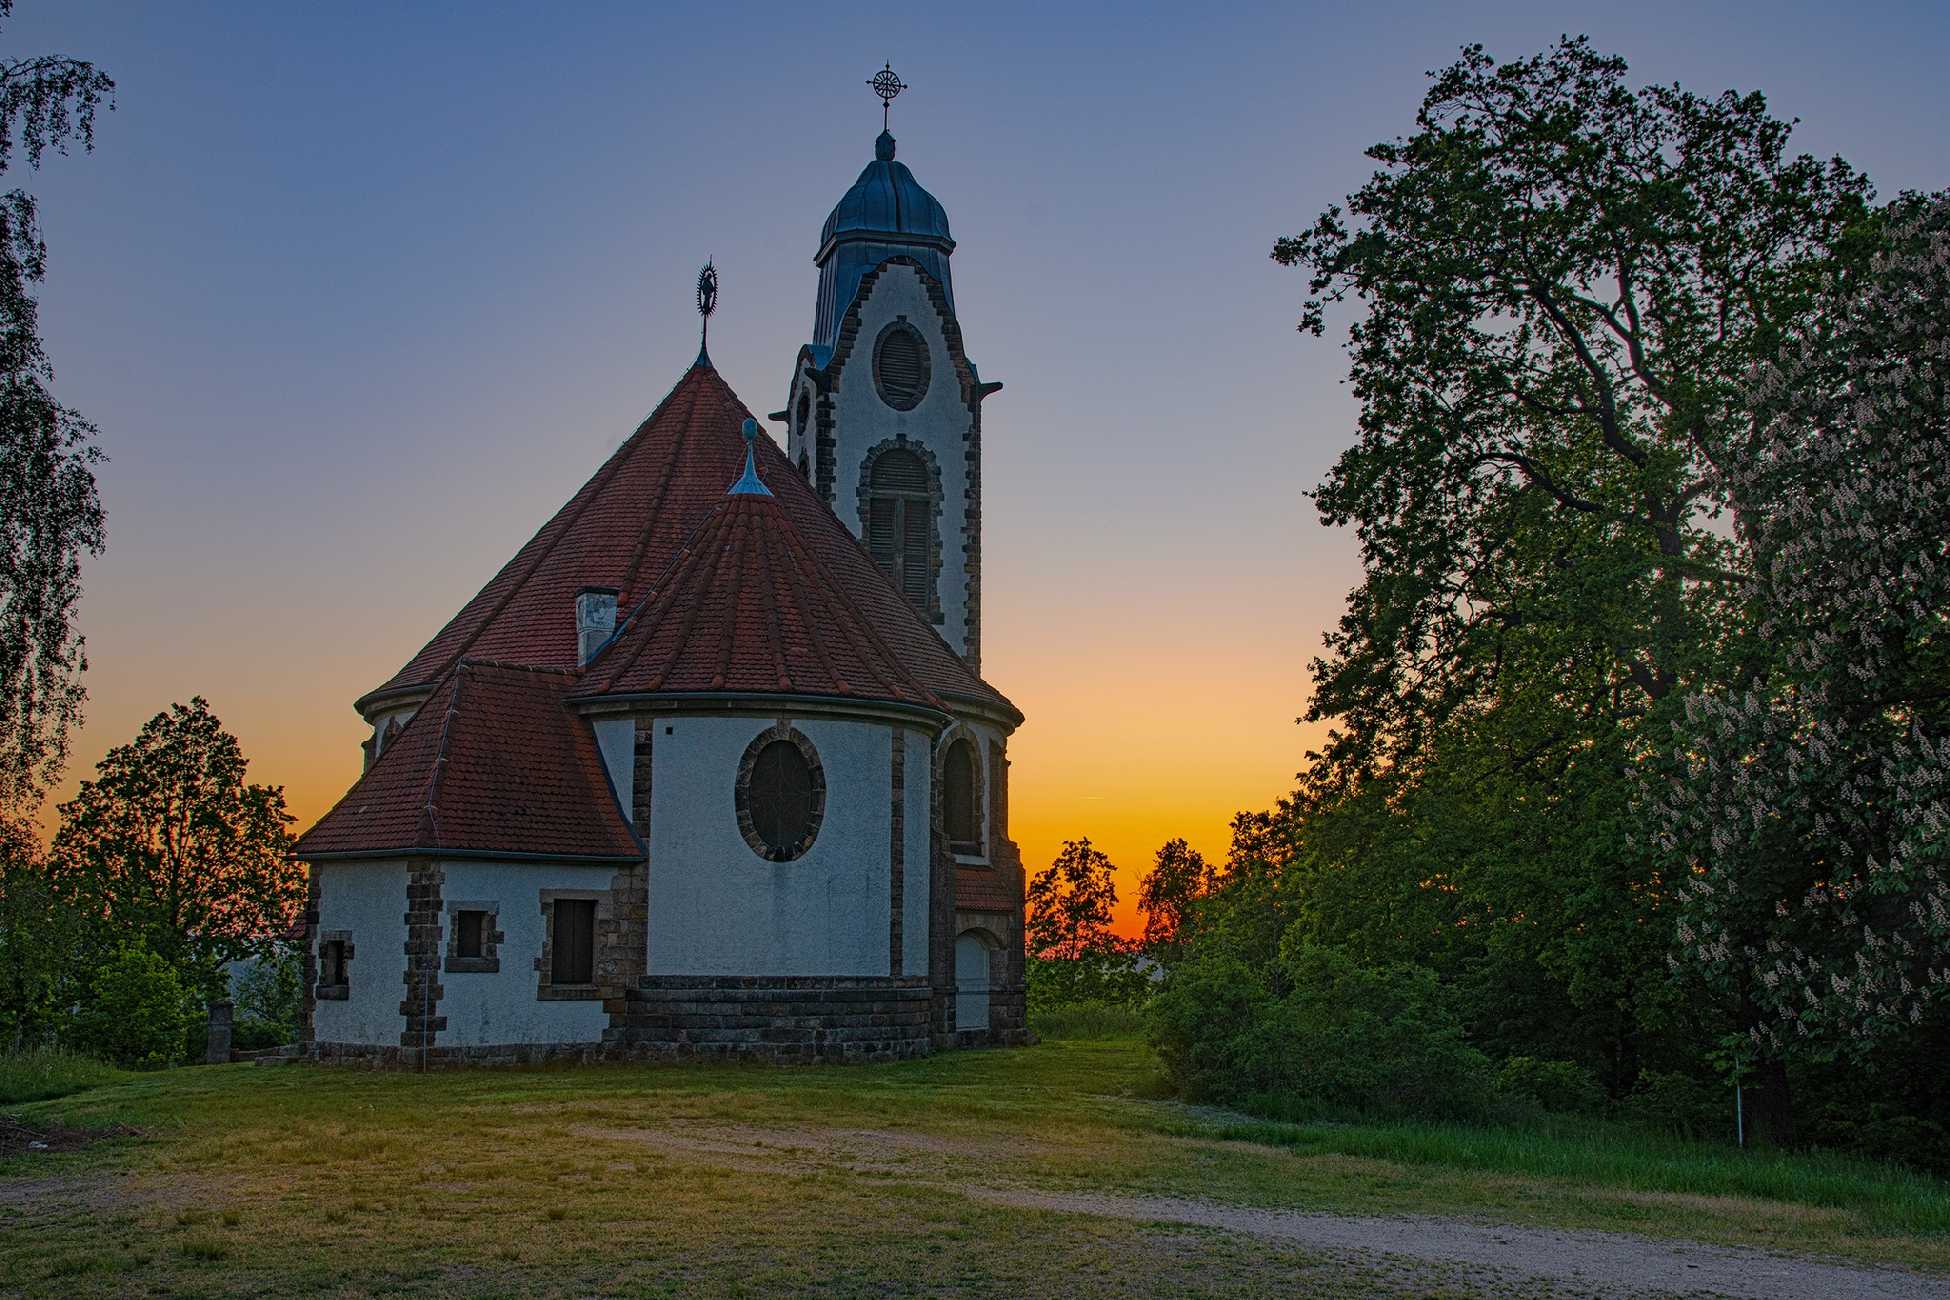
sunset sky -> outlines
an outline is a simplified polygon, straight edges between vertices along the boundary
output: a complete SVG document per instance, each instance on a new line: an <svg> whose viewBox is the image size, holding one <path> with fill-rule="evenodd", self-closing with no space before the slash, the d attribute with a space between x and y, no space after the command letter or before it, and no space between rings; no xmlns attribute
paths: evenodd
<svg viewBox="0 0 1950 1300"><path fill-rule="evenodd" d="M1141 868L1171 835L1222 856L1229 817L1287 791L1308 747L1306 666L1358 575L1351 538L1321 528L1305 495L1353 435L1340 346L1293 331L1305 283L1267 253L1368 175L1364 147L1410 129L1428 71L1474 40L1502 58L1537 52L1567 29L1628 57L1639 80L1764 90L1807 152L1846 154L1889 194L1946 180L1950 23L1941 4L1562 5L733 6L160 4L21 0L4 52L87 56L120 84L95 151L11 178L39 194L50 254L42 322L61 397L100 425L109 550L86 570L90 713L60 798L156 710L202 693L306 826L358 775L362 726L351 701L395 672L635 428L696 354L691 282L707 256L723 275L712 358L758 413L782 407L792 359L811 331L819 224L870 157L881 114L864 81L887 60L911 86L892 113L901 155L953 221L956 301L971 356L1007 389L984 406L984 673L1029 715L1012 745L1012 828L1033 871L1067 838L1088 835L1120 865L1126 927Z"/></svg>

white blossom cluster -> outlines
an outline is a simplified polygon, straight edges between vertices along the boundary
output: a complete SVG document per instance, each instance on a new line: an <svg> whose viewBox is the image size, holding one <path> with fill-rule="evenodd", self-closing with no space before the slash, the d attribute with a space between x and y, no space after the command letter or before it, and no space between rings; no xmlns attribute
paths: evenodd
<svg viewBox="0 0 1950 1300"><path fill-rule="evenodd" d="M1752 1032L1758 1044L1778 1051L1797 1040L1856 1049L1921 1018L1930 1002L1950 991L1950 194L1892 206L1883 251L1869 268L1836 274L1815 323L1752 377L1753 425L1717 462L1746 564L1753 651L1737 661L1736 682L1688 696L1658 787L1649 792L1659 846L1676 869L1681 914L1673 963L1763 1013Z"/></svg>

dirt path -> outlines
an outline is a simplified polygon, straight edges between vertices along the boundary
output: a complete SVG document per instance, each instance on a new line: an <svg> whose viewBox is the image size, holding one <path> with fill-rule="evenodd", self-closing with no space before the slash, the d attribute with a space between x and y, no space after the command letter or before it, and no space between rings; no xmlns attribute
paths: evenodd
<svg viewBox="0 0 1950 1300"><path fill-rule="evenodd" d="M966 1185L958 1189L971 1198L1017 1207L1228 1230L1325 1250L1392 1256L1458 1268L1465 1274L1492 1272L1512 1280L1529 1278L1602 1296L1703 1295L1758 1300L1920 1300L1950 1296L1950 1283L1909 1273L1786 1257L1762 1252L1601 1232L1481 1225L1428 1217L1359 1217L1258 1209L1184 1199L1048 1193Z"/></svg>

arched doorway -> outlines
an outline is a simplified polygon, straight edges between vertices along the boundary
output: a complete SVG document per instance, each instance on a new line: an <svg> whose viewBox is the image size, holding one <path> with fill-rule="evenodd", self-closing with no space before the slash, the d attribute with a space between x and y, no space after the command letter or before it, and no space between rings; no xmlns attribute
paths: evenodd
<svg viewBox="0 0 1950 1300"><path fill-rule="evenodd" d="M990 1028L989 1008L991 955L994 945L993 940L982 930L967 930L958 935L955 944L956 1010L955 1025L957 1032L976 1030L986 1031Z"/></svg>

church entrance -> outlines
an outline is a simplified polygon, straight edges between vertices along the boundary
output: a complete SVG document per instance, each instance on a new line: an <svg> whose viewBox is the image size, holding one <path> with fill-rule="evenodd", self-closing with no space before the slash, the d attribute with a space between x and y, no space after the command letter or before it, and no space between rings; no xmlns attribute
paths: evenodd
<svg viewBox="0 0 1950 1300"><path fill-rule="evenodd" d="M989 1029L990 941L981 931L969 930L958 936L955 945L956 1006L955 1027L957 1032Z"/></svg>

